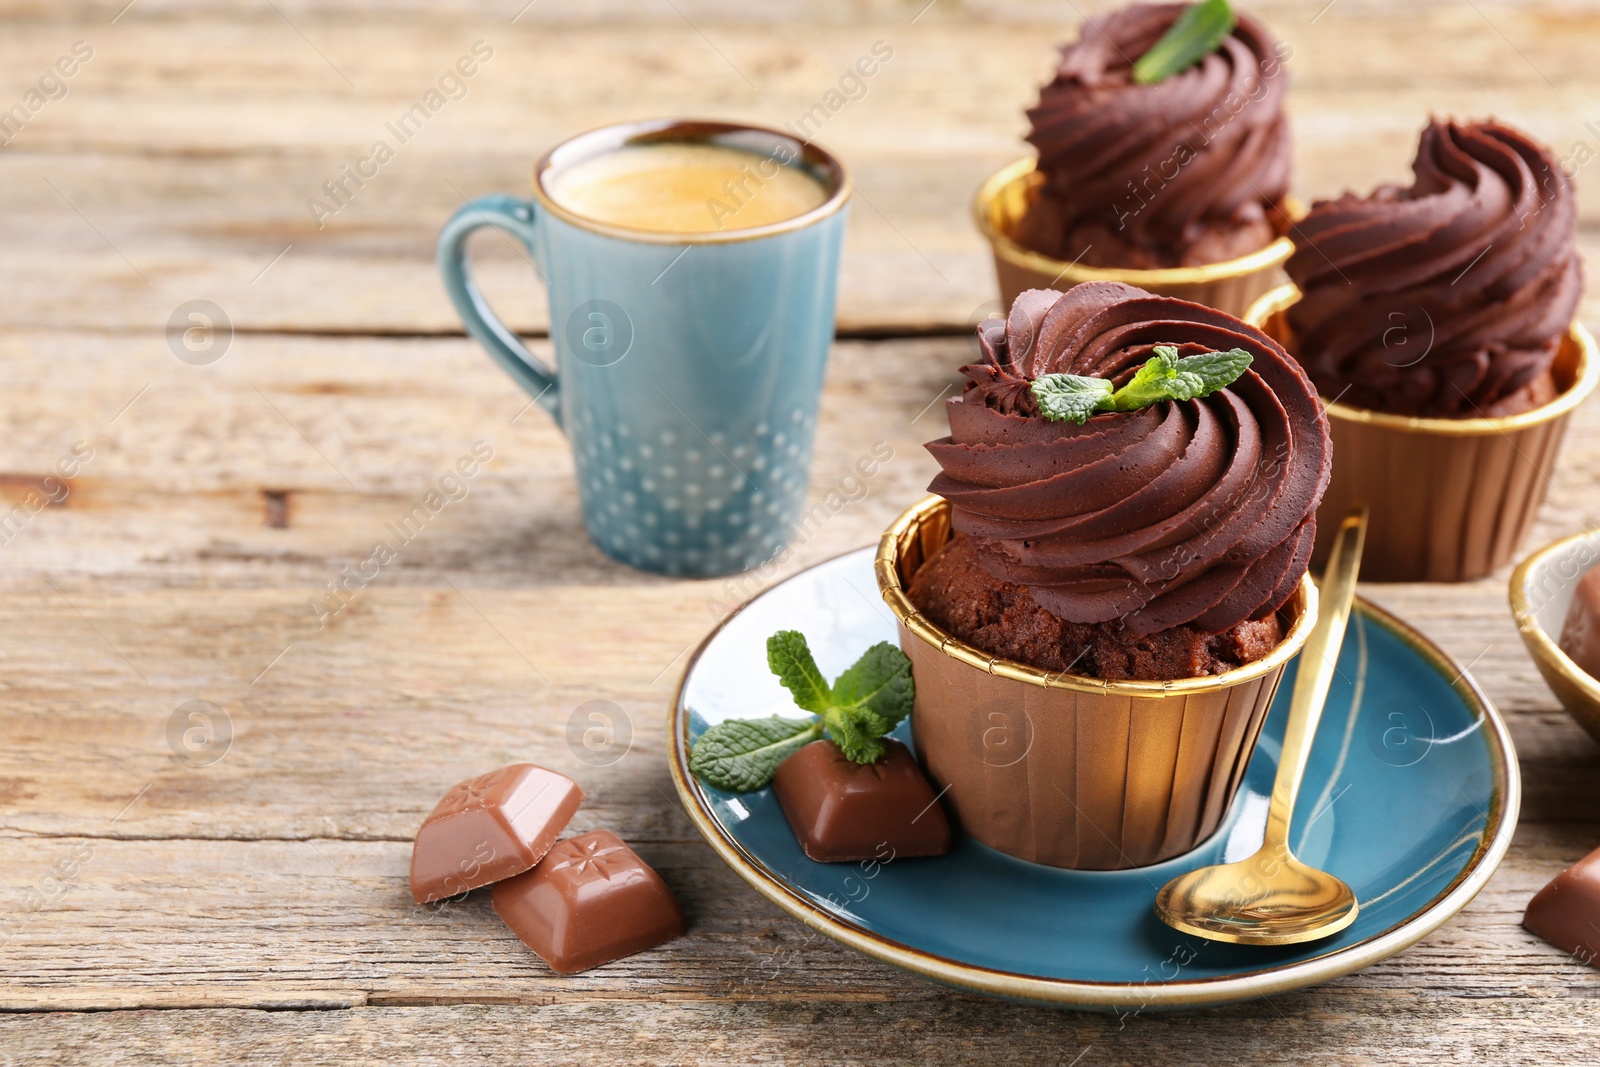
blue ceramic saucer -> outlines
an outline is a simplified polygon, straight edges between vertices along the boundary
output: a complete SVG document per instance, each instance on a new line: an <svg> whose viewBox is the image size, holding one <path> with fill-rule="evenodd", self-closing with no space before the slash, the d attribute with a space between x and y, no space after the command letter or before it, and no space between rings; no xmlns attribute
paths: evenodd
<svg viewBox="0 0 1600 1067"><path fill-rule="evenodd" d="M714 850L757 890L809 926L868 955L967 990L1024 1001L1121 1012L1234 1002L1308 986L1364 968L1417 942L1462 909L1483 887L1509 847L1521 794L1516 762L1504 723L1468 674L1428 640L1380 608L1359 600L1313 750L1294 821L1296 853L1350 883L1361 903L1357 922L1333 938L1304 945L1264 948L1215 943L1178 933L1157 920L1151 902L1164 882L1190 868L1244 857L1259 847L1296 665L1291 662L1236 801L1217 834L1193 852L1152 867L1116 872L1075 872L1019 861L961 836L948 856L859 864L821 864L805 858L770 788L736 796L697 782L687 771L690 743L710 725L725 719L798 713L765 663L765 639L779 628L804 631L824 674L834 678L873 642L897 639L894 619L878 595L869 547L810 568L765 592L724 621L704 642L691 662L671 711L669 764L689 814ZM896 732L909 745L909 725Z"/></svg>

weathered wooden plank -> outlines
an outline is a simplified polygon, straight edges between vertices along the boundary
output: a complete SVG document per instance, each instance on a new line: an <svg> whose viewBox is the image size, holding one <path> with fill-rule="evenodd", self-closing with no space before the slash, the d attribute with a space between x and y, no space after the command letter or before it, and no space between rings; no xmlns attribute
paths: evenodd
<svg viewBox="0 0 1600 1067"><path fill-rule="evenodd" d="M665 704L687 647L709 627L723 584L646 578L607 561L584 540L561 438L536 411L511 424L520 397L466 341L249 337L213 367L189 368L152 342L55 332L7 341L20 393L32 399L0 453L10 494L39 479L79 429L98 448L61 507L44 509L7 547L0 674L8 705L0 837L0 898L10 902L6 996L13 1007L413 1002L435 999L574 999L652 995L746 1000L738 983L789 957L763 997L938 997L930 988L817 940L780 918L700 846L675 804L661 758ZM697 931L686 943L576 984L544 975L478 902L426 924L404 895L406 842L438 791L485 766L526 758L575 773L592 796L576 827L611 826L640 845L685 898ZM1457 587L1387 586L1368 590L1467 659L1511 718L1530 787L1517 848L1484 897L1444 933L1358 980L1400 993L1445 985L1477 998L1573 982L1515 923L1530 892L1598 837L1592 743L1556 709L1515 640L1499 580ZM813 491L820 496L883 434L897 452L864 498L839 511L788 569L870 540L932 473L917 444L937 432L937 398L968 349L964 340L841 343L831 365ZM408 548L402 564L319 632L305 602L454 457L439 444L481 432L485 411L500 411L495 461L468 496ZM1592 517L1595 410L1582 412L1542 527L1551 534ZM611 700L632 723L632 748L615 764L591 767L567 741L566 719L590 699ZM192 767L173 754L167 726L181 703L211 700L230 716L232 744L218 762ZM63 900L32 913L29 895L85 847L93 849ZM231 933L224 950L196 957L182 930L215 920ZM85 964L83 929L117 930L116 946ZM285 527L269 526L261 490L286 492ZM100 427L148 381L155 382L111 425Z"/></svg>
<svg viewBox="0 0 1600 1067"><path fill-rule="evenodd" d="M3 546L8 564L0 584L39 569L71 568L75 553L92 546L97 581L143 568L151 580L175 568L277 562L272 578L326 581L325 562L362 549L481 436L496 449L485 480L475 480L467 505L447 515L476 535L497 527L498 537L468 553L471 537L456 545L447 567L507 574L508 579L569 577L576 566L587 580L653 581L601 558L577 532L577 501L566 444L558 431L472 343L461 339L353 339L239 335L216 364L195 368L176 359L161 338L58 331L0 334L0 357L8 371L7 433L0 438L0 499L18 500L81 440L93 447L62 506L43 510ZM958 387L957 367L975 352L967 338L841 343L831 356L812 479L818 495L837 485L881 438L896 454L829 528L849 531L816 544L807 559L870 541L894 513L916 497L935 469L919 445L944 431L940 399ZM1600 522L1595 435L1600 416L1591 404L1576 415L1534 542ZM485 557L514 532L551 524L561 530L514 559ZM262 490L288 493L288 529L266 526ZM1491 588L1483 585L1395 587L1445 604L1459 591ZM113 524L162 519L146 544L117 531ZM199 508L205 521L175 524L167 518L175 508ZM258 584L229 571L229 582Z"/></svg>
<svg viewBox="0 0 1600 1067"><path fill-rule="evenodd" d="M679 941L577 977L553 974L494 916L484 892L437 909L416 906L406 890L409 842L60 838L29 843L5 836L7 896L25 897L3 917L7 970L0 982L0 1009L25 1010L214 1006L371 1005L395 1003L794 1000L847 1002L943 999L938 986L859 956L795 923L750 890L699 842L633 833L630 840L671 885L685 906L691 933ZM1593 988L1593 975L1518 926L1525 901L1595 828L1521 829L1516 847L1485 893L1451 924L1409 951L1332 986L1351 1008L1410 989L1433 988L1459 1000L1499 997L1560 997L1572 986ZM154 790L138 804L162 804ZM579 820L586 827L597 820L586 810Z"/></svg>
<svg viewBox="0 0 1600 1067"><path fill-rule="evenodd" d="M668 585L606 560L582 535L570 455L560 431L472 343L462 340L337 339L239 335L217 363L199 368L178 361L159 338L33 332L0 336L0 352L15 401L0 449L0 498L20 499L80 439L93 448L63 506L39 512L4 548L9 563L0 584L37 570L69 569L93 543L99 582L120 571L177 567L214 576L236 563L227 580L244 584L293 580L320 586L420 498L479 437L496 451L466 500L442 514L439 527L461 531L446 547L452 568L482 571L483 580L530 584L581 581ZM866 542L924 487L933 470L920 444L942 432L941 395L950 395L973 346L962 339L840 344L832 357L812 476L819 497L846 478L881 439L896 453L805 548L810 561ZM262 489L288 493L288 529L265 526ZM193 522L171 523L175 511L198 509ZM133 537L116 524L150 522Z"/></svg>
<svg viewBox="0 0 1600 1067"><path fill-rule="evenodd" d="M12 638L4 662L8 743L0 761L6 797L0 830L42 835L408 839L438 796L453 782L517 758L573 773L590 792L593 817L627 832L663 834L675 818L663 762L662 718L686 650L712 623L703 590L684 589L675 596L580 585L533 594L473 587L464 577L450 585L369 592L321 634L296 627L306 599L295 591L172 592L108 597L74 586L0 598L8 633L30 624L33 633ZM1474 670L1507 711L1527 779L1526 820L1596 827L1600 791L1592 774L1596 750L1530 677L1519 687L1521 647L1481 642ZM220 706L231 728L231 746L214 766L187 767L167 730L191 699ZM614 764L591 766L582 747L568 740L569 720L587 725L580 708L596 699L629 728L632 748L618 747ZM1429 626L1436 634L1463 626L1460 613ZM147 785L145 799L110 828L110 821Z"/></svg>
<svg viewBox="0 0 1600 1067"><path fill-rule="evenodd" d="M831 7L802 43L746 17L689 13L693 26L664 6L648 10L648 31L618 35L604 16L577 22L567 5L536 5L513 26L498 17L391 16L382 20L264 11L178 16L140 6L114 25L53 19L21 23L0 44L1 69L41 72L76 39L90 40L95 55L0 153L11 210L0 222L1 323L162 328L177 305L200 296L220 303L238 325L264 329L452 333L459 328L431 267L433 234L466 195L525 188L531 158L570 133L638 113L615 88L641 78L678 111L781 124L806 112L874 39L889 41L896 55L820 136L851 163L859 191L841 281L840 323L845 332L958 328L994 296L990 263L967 215L971 194L988 170L1024 152L1022 112L1074 17L1017 22L933 11L913 25L898 7L851 14ZM1279 8L1276 28L1294 45L1297 187L1308 196L1403 176L1416 131L1429 111L1502 115L1568 151L1581 142L1600 152L1600 136L1587 129L1596 79L1588 59L1600 40L1600 15L1491 8L1436 7L1398 12L1341 4L1313 24L1303 9ZM385 128L479 38L497 52L414 139L402 144ZM546 329L543 301L528 283L528 265L501 241L484 240L486 278L516 326L535 333ZM369 151L378 137L392 142L397 155L320 229L307 202ZM1585 220L1600 219L1600 197L1581 197ZM33 75L15 72L12 94L20 99ZM1577 174L1585 191L1594 181L1592 164Z"/></svg>
<svg viewBox="0 0 1600 1067"><path fill-rule="evenodd" d="M403 838L437 790L508 752L501 731L539 723L528 757L582 771L563 741L566 718L587 699L612 699L634 720L639 746L626 768L660 750L659 717L686 650L712 625L716 611L785 572L871 541L901 507L918 497L934 469L919 443L939 432L939 396L969 349L958 339L840 344L832 362L813 476L814 500L837 487L881 438L895 455L835 516L809 536L787 566L746 579L681 582L641 575L605 558L584 536L564 441L537 410L510 423L524 399L468 342L240 337L238 350L209 368L181 365L156 343L59 334L10 339L0 351L30 404L0 447L0 490L19 501L78 439L96 447L61 507L44 508L6 544L0 611L10 634L0 666L20 735L0 761L28 798L5 812L5 826L33 833L89 832L159 771L172 797L128 813L122 833L194 836L309 835ZM1473 669L1510 720L1529 775L1528 818L1566 820L1595 800L1591 744L1556 707L1514 635L1500 577L1464 586L1369 586L1369 594L1412 620ZM481 435L497 450L489 469L323 631L309 605ZM187 699L211 699L237 717L238 751L206 778L180 774L163 737L167 717ZM1595 408L1580 412L1535 542L1596 522ZM669 810L628 773L612 773L593 791L609 817L624 818L642 800L654 828ZM393 773L370 781L332 774L354 752ZM282 818L263 816L249 783L269 780ZM269 525L267 492L283 493L282 527ZM444 758L427 744L434 730L461 746ZM117 769L120 752L146 756ZM439 779L417 790L419 773Z"/></svg>
<svg viewBox="0 0 1600 1067"><path fill-rule="evenodd" d="M0 762L0 1004L13 1008L347 1008L327 1011L121 1011L0 1017L0 1062L503 1059L537 1041L550 1062L967 1061L1026 1053L1031 1062L1572 1060L1588 1026L1595 979L1516 925L1531 892L1600 838L1594 745L1557 707L1519 646L1504 601L1504 575L1459 587L1368 587L1472 668L1509 719L1525 772L1524 820L1506 865L1464 915L1404 955L1317 990L1230 1009L1118 1021L1035 1011L956 995L857 956L784 918L717 862L676 809L662 761L663 710L686 649L753 583L677 582L641 576L606 559L583 536L565 443L469 342L449 337L294 337L284 333L456 333L430 264L432 233L462 195L521 186L531 156L572 131L636 114L639 84L666 110L776 122L806 110L871 40L890 40L896 59L820 138L851 161L861 192L846 253L840 323L846 332L955 331L988 308L993 286L965 204L984 172L1020 152L1023 107L1079 13L1051 4L627 2L509 6L453 0L395 5L162 3L61 5L0 3L0 107L18 99L72 40L92 40L96 55L0 154L10 210L0 220L0 361L7 367L0 505L23 503L78 440L94 447L60 505L42 509L0 547L0 688L6 700ZM1428 109L1518 121L1566 152L1591 132L1600 13L1582 5L1253 4L1293 46L1299 189L1316 195L1403 174L1415 130ZM404 893L407 840L436 793L457 778L516 757L571 770L592 796L574 827L615 827L658 866L688 907L690 937L581 978L555 978L513 940L478 897L432 916ZM952 338L839 344L831 367L812 488L820 500L880 438L896 458L770 578L872 539L932 474L922 450L969 342ZM493 442L495 461L370 587L320 631L307 604L478 437ZM304 202L479 36L497 56L324 230ZM1598 411L1580 412L1534 541L1600 522ZM199 297L219 302L242 330L214 366L178 363L160 335L175 305ZM615 763L593 766L567 741L567 717L594 699L611 701L632 726L632 747ZM546 327L526 262L492 238L482 243L485 283L523 330ZM220 760L180 760L168 735L174 711L195 698L225 709L233 736ZM1592 164L1579 170L1586 252L1600 240Z"/></svg>
<svg viewBox="0 0 1600 1067"><path fill-rule="evenodd" d="M515 1052L549 1063L642 1065L847 1062L854 1064L967 1064L1025 1053L1028 1062L1060 1066L1166 1062L1367 1064L1460 1062L1565 1063L1592 1022L1592 996L1581 986L1487 997L1402 989L1362 992L1359 977L1263 1002L1182 1014L1084 1015L1021 1007L948 993L857 1004L761 997L688 1004L667 996L571 1003L282 1011L130 1011L0 1018L0 1034L16 1063L80 1063L88 1056L119 1062L427 1063L495 1061Z"/></svg>

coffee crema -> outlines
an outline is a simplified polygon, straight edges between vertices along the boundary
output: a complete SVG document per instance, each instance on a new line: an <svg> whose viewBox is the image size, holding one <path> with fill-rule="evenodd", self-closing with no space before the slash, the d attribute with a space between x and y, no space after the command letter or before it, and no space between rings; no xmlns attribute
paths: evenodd
<svg viewBox="0 0 1600 1067"><path fill-rule="evenodd" d="M794 153L781 149L772 156L716 144L675 142L626 146L582 161L551 176L544 185L549 195L559 206L593 221L639 230L674 233L701 233L757 228L793 218L818 208L828 199L828 192L818 180L792 164Z"/></svg>

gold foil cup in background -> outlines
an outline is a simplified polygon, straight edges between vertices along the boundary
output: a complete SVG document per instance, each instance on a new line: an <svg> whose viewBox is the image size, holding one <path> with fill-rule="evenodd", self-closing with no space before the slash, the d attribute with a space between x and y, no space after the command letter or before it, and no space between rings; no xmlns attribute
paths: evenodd
<svg viewBox="0 0 1600 1067"><path fill-rule="evenodd" d="M1244 257L1202 266L1155 269L1127 269L1088 266L1057 260L1019 245L1012 237L1042 179L1032 158L1021 159L997 171L980 187L974 202L975 221L993 250L1003 309L1008 309L1018 293L1031 289L1050 288L1064 291L1086 281L1119 281L1156 294L1194 301L1240 317L1257 298L1285 281L1281 268L1294 249L1291 240L1285 236ZM1284 204L1291 217L1298 217L1304 209L1292 199Z"/></svg>
<svg viewBox="0 0 1600 1067"><path fill-rule="evenodd" d="M1325 556L1338 521L1357 501L1369 504L1370 517L1361 574L1365 581L1458 581L1482 578L1508 562L1537 517L1572 410L1593 392L1600 377L1593 336L1580 324L1574 322L1554 362L1558 398L1530 411L1504 417L1453 419L1399 416L1337 403L1326 404L1333 449L1333 476L1318 512L1318 537L1313 566ZM1295 355L1283 313L1300 295L1290 284L1265 295L1245 314L1245 321L1260 328Z"/></svg>
<svg viewBox="0 0 1600 1067"><path fill-rule="evenodd" d="M901 647L911 660L916 693L911 723L917 753L963 830L985 844L1021 859L1064 868L1107 870L1149 865L1191 850L1216 832L1237 790L1286 664L1303 646L1316 617L1316 591L1308 576L1283 612L1288 636L1263 659L1220 675L1164 681L1107 681L1042 670L986 653L949 635L920 615L904 593L915 573L951 536L949 504L934 495L903 512L882 537L874 565L879 590L897 619Z"/></svg>

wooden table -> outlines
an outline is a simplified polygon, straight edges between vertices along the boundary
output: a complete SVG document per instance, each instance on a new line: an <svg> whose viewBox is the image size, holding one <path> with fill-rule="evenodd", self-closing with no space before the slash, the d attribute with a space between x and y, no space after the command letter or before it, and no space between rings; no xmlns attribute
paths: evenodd
<svg viewBox="0 0 1600 1067"><path fill-rule="evenodd" d="M819 137L851 164L858 183L812 485L820 498L880 439L895 459L799 550L789 571L871 541L932 475L921 442L942 433L939 404L995 295L990 263L967 214L979 178L1022 152L1023 107L1078 20L1074 3L832 2L421 0L242 3L4 0L2 109L20 101L79 40L92 55L41 95L0 155L0 353L4 368L0 498L28 513L0 544L0 1008L0 1062L200 1062L1029 1063L1574 1061L1595 1030L1597 977L1518 927L1528 896L1600 840L1600 750L1557 708L1513 633L1502 576L1466 586L1373 586L1365 592L1423 628L1471 668L1512 724L1527 788L1516 844L1488 889L1453 922L1401 956L1320 988L1226 1009L1123 1019L1036 1010L957 995L818 938L762 900L713 856L677 806L663 758L665 707L691 647L736 587L645 576L608 560L583 535L565 440L461 332L431 262L436 227L467 196L525 189L531 159L559 139L601 123L649 114L691 114L780 123L802 115L878 40L894 55ZM1600 15L1590 3L1306 1L1255 5L1291 45L1298 192L1317 196L1402 176L1428 111L1511 119L1558 147L1600 151ZM575 774L591 797L574 829L614 828L659 869L684 902L692 933L669 946L575 978L552 975L478 900L430 914L405 889L410 837L438 794L461 777L522 758ZM322 629L309 605L480 438L495 450L487 471ZM478 40L494 54L336 213L318 220L309 206ZM1535 542L1600 521L1600 405L1580 413ZM481 273L497 302L546 354L544 305L515 249L485 237ZM631 748L615 764L591 766L567 740L573 714L596 699L616 705L631 726ZM200 366L175 358L165 333L176 308L201 299L225 310L219 359ZM1583 247L1600 236L1600 162L1581 167ZM78 441L94 453L65 484L43 481ZM30 492L61 498L33 511Z"/></svg>

